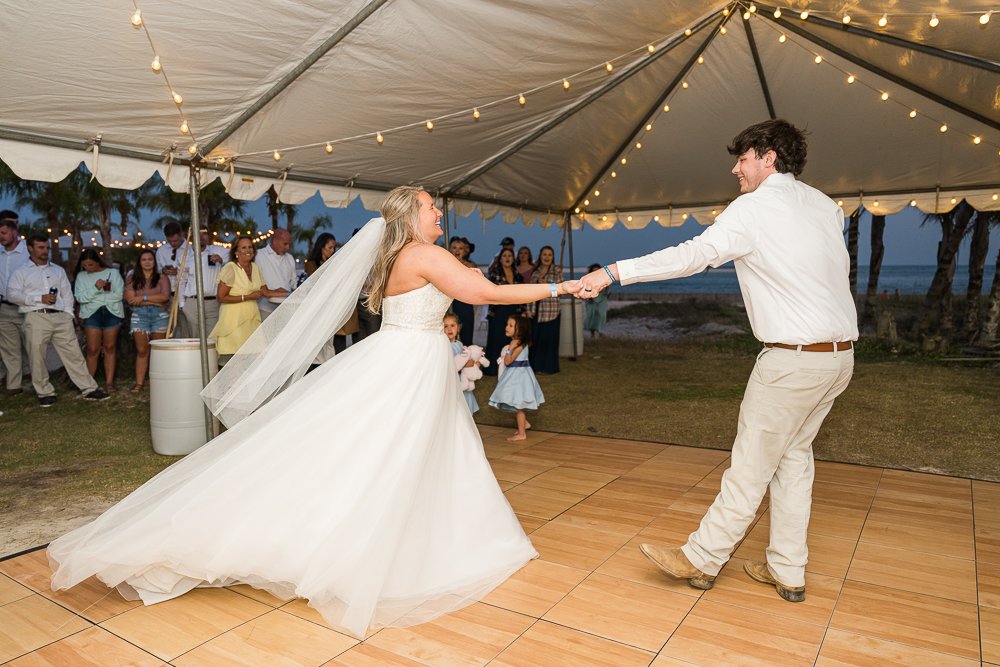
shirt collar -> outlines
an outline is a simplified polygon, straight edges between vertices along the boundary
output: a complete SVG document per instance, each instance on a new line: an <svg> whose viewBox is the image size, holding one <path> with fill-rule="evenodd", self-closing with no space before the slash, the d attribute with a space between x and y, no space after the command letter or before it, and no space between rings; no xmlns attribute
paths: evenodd
<svg viewBox="0 0 1000 667"><path fill-rule="evenodd" d="M783 173L777 172L768 176L761 184L758 188L769 186L778 186L787 184L795 181L794 175L790 173Z"/></svg>

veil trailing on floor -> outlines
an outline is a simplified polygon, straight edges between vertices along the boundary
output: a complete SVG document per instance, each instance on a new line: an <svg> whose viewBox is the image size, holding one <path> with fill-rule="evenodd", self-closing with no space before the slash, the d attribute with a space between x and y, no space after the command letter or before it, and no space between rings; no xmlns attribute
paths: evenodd
<svg viewBox="0 0 1000 667"><path fill-rule="evenodd" d="M232 427L274 396L301 378L321 348L348 320L375 262L385 229L385 219L374 218L300 286L268 317L202 391L201 395L211 411L228 427Z"/></svg>

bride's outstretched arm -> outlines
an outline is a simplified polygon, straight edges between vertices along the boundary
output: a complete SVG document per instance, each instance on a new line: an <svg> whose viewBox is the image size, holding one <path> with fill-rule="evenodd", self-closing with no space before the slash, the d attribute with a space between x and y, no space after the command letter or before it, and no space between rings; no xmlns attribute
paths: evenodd
<svg viewBox="0 0 1000 667"><path fill-rule="evenodd" d="M471 304L523 304L555 296L549 283L533 284L497 285L486 279L478 269L473 270L460 263L450 252L436 245L422 244L409 250L405 259L416 273L433 284L446 295L463 302ZM578 280L555 283L557 295L576 294Z"/></svg>

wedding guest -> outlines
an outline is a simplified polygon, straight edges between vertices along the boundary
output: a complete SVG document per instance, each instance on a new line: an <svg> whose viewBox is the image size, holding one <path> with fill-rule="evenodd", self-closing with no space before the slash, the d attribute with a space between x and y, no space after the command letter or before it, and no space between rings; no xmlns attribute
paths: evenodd
<svg viewBox="0 0 1000 667"><path fill-rule="evenodd" d="M530 283L532 274L535 270L536 266L530 248L523 246L516 252L516 266L515 270L520 274L524 283Z"/></svg>
<svg viewBox="0 0 1000 667"><path fill-rule="evenodd" d="M49 262L49 241L45 236L32 235L26 240L30 261L14 272L8 286L10 300L19 305L19 310L24 316L24 328L31 367L32 383L41 407L51 407L56 401L56 391L50 380L45 358L49 343L53 346L70 378L80 390L84 398L91 400L105 400L110 396L99 388L94 378L90 375L76 335L73 312L74 304L71 287L65 272L62 268Z"/></svg>
<svg viewBox="0 0 1000 667"><path fill-rule="evenodd" d="M12 274L30 261L26 244L18 235L18 214L10 210L2 210L0 214L0 355L6 380L6 395L13 395L22 393L22 383L25 373L26 348L24 344L23 316L19 311L18 306L9 299L9 282Z"/></svg>
<svg viewBox="0 0 1000 667"><path fill-rule="evenodd" d="M79 305L79 316L83 322L87 348L86 361L89 374L95 378L102 351L106 391L111 394L115 389L114 384L118 336L124 319L123 297L124 293L124 282L119 272L107 266L96 248L85 248L80 255L74 276L74 295Z"/></svg>
<svg viewBox="0 0 1000 667"><path fill-rule="evenodd" d="M219 319L219 306L216 295L218 276L229 252L222 246L211 243L211 236L207 230L202 229L199 234L201 249L201 264L206 334L214 328ZM196 270L192 246L188 259L185 263L184 273L181 282L181 290L183 298L183 315L192 338L199 335Z"/></svg>
<svg viewBox="0 0 1000 667"><path fill-rule="evenodd" d="M499 260L500 254L503 250L510 250L513 254L514 250L515 242L513 238L508 236L503 238L500 242L501 251L497 253L491 261L487 269L487 275L493 271Z"/></svg>
<svg viewBox="0 0 1000 667"><path fill-rule="evenodd" d="M508 337L505 332L508 318L521 312L524 308L523 304L517 305L493 305L489 306L487 317L489 321L486 350L487 359L492 361L497 359ZM487 278L496 285L506 285L523 284L523 280L513 267L515 259L513 249L504 247L499 254L496 265ZM483 370L484 375L498 375L497 364L492 364Z"/></svg>
<svg viewBox="0 0 1000 667"><path fill-rule="evenodd" d="M601 335L606 324L609 296L609 290L606 289L601 291L598 295L585 301L585 314L583 328L591 333L591 339ZM588 274L601 269L601 265L596 263L588 266Z"/></svg>
<svg viewBox="0 0 1000 667"><path fill-rule="evenodd" d="M323 363L347 348L347 335L356 333L358 329L358 307L347 322L319 352L315 358L313 367ZM305 263L305 273L310 276L335 254L336 248L336 239L331 233L321 233L316 240Z"/></svg>
<svg viewBox="0 0 1000 667"><path fill-rule="evenodd" d="M320 233L314 243L304 264L305 273L310 276L326 261L333 256L336 250L337 242L334 235L327 232Z"/></svg>
<svg viewBox="0 0 1000 667"><path fill-rule="evenodd" d="M489 405L503 412L514 413L516 422L516 432L506 440L510 441L526 440L526 431L532 427L526 416L525 411L536 411L544 401L544 395L530 366L529 348L531 344L531 324L528 318L514 313L506 321L505 334L511 341L503 347L497 362L499 369L499 378L495 389L489 399Z"/></svg>
<svg viewBox="0 0 1000 667"><path fill-rule="evenodd" d="M169 317L166 309L170 299L170 286L168 278L158 273L154 251L147 249L141 251L137 259L135 268L126 277L125 300L131 307L130 329L136 348L135 373L135 382L129 391L137 393L143 390L149 365L150 341L165 338Z"/></svg>
<svg viewBox="0 0 1000 667"><path fill-rule="evenodd" d="M233 243L230 253L230 261L223 266L219 274L216 296L220 306L219 320L209 335L216 340L216 347L222 365L232 356L261 324L260 310L257 305L259 299L270 296L279 296L281 292L269 290L265 285L259 268L254 260L257 253L250 236L241 236Z"/></svg>
<svg viewBox="0 0 1000 667"><path fill-rule="evenodd" d="M462 344L467 346L473 344L473 336L476 323L474 306L455 299L452 304L452 311L459 321L459 338ZM458 236L452 238L449 247L450 252L465 266L471 269L479 270L477 265L469 259L471 251L471 245L467 239Z"/></svg>
<svg viewBox="0 0 1000 667"><path fill-rule="evenodd" d="M185 257L185 250L189 247L182 228L179 223L171 221L164 226L163 231L166 243L158 247L156 251L157 266L160 274L168 277L170 284L172 296L177 295L177 287L179 279L180 264ZM178 316L174 336L184 338L190 336L185 318ZM192 259L188 256L185 266Z"/></svg>
<svg viewBox="0 0 1000 667"><path fill-rule="evenodd" d="M558 373L560 369L559 362L560 327L560 302L558 298L547 298L530 305L529 310L533 312L532 329L532 338L533 342L530 363L534 372L547 374ZM554 265L554 249L550 246L543 246L539 252L538 260L528 282L536 284L545 284L563 282L563 272L560 266Z"/></svg>
<svg viewBox="0 0 1000 667"><path fill-rule="evenodd" d="M291 234L285 229L274 229L269 245L265 247L258 253L254 261L259 268L265 286L269 294L258 299L258 306L261 320L266 319L279 305L268 299L275 297L287 297L295 287L297 281L296 277L295 260L290 251L292 243Z"/></svg>

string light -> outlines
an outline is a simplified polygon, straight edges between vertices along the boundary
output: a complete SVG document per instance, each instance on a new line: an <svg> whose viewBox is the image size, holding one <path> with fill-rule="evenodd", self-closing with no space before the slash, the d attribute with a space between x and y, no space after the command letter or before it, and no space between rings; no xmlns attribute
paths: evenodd
<svg viewBox="0 0 1000 667"><path fill-rule="evenodd" d="M889 98L889 93L884 91L883 91L880 96L882 101L887 101Z"/></svg>
<svg viewBox="0 0 1000 667"><path fill-rule="evenodd" d="M917 115L917 111L914 109L910 111L908 115L910 119L916 118Z"/></svg>
<svg viewBox="0 0 1000 667"><path fill-rule="evenodd" d="M720 27L720 34L724 35L727 33L727 29L724 25Z"/></svg>
<svg viewBox="0 0 1000 667"><path fill-rule="evenodd" d="M526 99L524 95L520 93L518 100L519 105L523 108L526 104Z"/></svg>
<svg viewBox="0 0 1000 667"><path fill-rule="evenodd" d="M855 76L852 74L847 77L847 83L849 84L853 84L856 80Z"/></svg>
<svg viewBox="0 0 1000 667"><path fill-rule="evenodd" d="M613 170L610 175L612 179L613 179L617 177L617 172Z"/></svg>
<svg viewBox="0 0 1000 667"><path fill-rule="evenodd" d="M669 104L665 104L663 108L663 112L666 113L670 111L670 107Z"/></svg>
<svg viewBox="0 0 1000 667"><path fill-rule="evenodd" d="M376 142L380 145L382 145L384 141L384 138L381 132L377 132L376 135Z"/></svg>
<svg viewBox="0 0 1000 667"><path fill-rule="evenodd" d="M569 80L564 78L563 81L562 85L564 90L568 90L569 89L571 84L570 84Z"/></svg>
<svg viewBox="0 0 1000 667"><path fill-rule="evenodd" d="M159 56L157 54L153 60L151 64L151 68L154 73L161 73L162 67Z"/></svg>
<svg viewBox="0 0 1000 667"><path fill-rule="evenodd" d="M697 60L698 64L703 64L704 62L704 57L700 55Z"/></svg>
<svg viewBox="0 0 1000 667"><path fill-rule="evenodd" d="M745 21L750 19L751 14L748 10L743 13L742 17Z"/></svg>
<svg viewBox="0 0 1000 667"><path fill-rule="evenodd" d="M326 153L331 154L334 150L334 149L333 145L329 142L327 142L325 146L325 149Z"/></svg>
<svg viewBox="0 0 1000 667"><path fill-rule="evenodd" d="M433 121L429 120L425 122L425 126L428 132L432 132L434 128L434 124Z"/></svg>
<svg viewBox="0 0 1000 667"><path fill-rule="evenodd" d="M809 11L807 10L802 10L799 16L801 20L807 20L809 15Z"/></svg>
<svg viewBox="0 0 1000 667"><path fill-rule="evenodd" d="M843 24L846 25L850 24L852 19L850 15L846 13L845 13L841 19Z"/></svg>
<svg viewBox="0 0 1000 667"><path fill-rule="evenodd" d="M180 94L175 91L172 91L172 97L175 104L179 106L183 103L183 98Z"/></svg>
<svg viewBox="0 0 1000 667"><path fill-rule="evenodd" d="M689 28L687 28L686 30L685 28L684 35L687 37L691 36L692 32L693 31ZM982 19L981 22L983 22Z"/></svg>
<svg viewBox="0 0 1000 667"><path fill-rule="evenodd" d="M940 126L939 130L942 134L948 131L948 126L945 122Z"/></svg>
<svg viewBox="0 0 1000 667"><path fill-rule="evenodd" d="M939 24L939 20L936 14L937 13L932 13L931 18L928 23L928 25L932 28L936 28Z"/></svg>
<svg viewBox="0 0 1000 667"><path fill-rule="evenodd" d="M973 136L973 144L978 145L980 144L982 140L981 137L977 136Z"/></svg>
<svg viewBox="0 0 1000 667"><path fill-rule="evenodd" d="M627 159L626 157L622 157L620 161L621 165L626 165L627 163Z"/></svg>
<svg viewBox="0 0 1000 667"><path fill-rule="evenodd" d="M130 18L131 23L136 29L141 28L142 24L141 10L137 8Z"/></svg>
<svg viewBox="0 0 1000 667"><path fill-rule="evenodd" d="M786 37L786 36L783 32L779 37L778 39L779 43L785 43L787 38Z"/></svg>
<svg viewBox="0 0 1000 667"><path fill-rule="evenodd" d="M655 52L655 48L653 44L649 44L648 46L647 44L647 50L650 55L651 55Z"/></svg>
<svg viewBox="0 0 1000 667"><path fill-rule="evenodd" d="M911 207L915 207L917 204L916 200L911 200L909 204Z"/></svg>
<svg viewBox="0 0 1000 667"><path fill-rule="evenodd" d="M724 7L722 11L723 16L727 16L730 14L730 10L728 7Z"/></svg>
<svg viewBox="0 0 1000 667"><path fill-rule="evenodd" d="M878 26L881 27L886 27L888 20L887 14L884 13L880 19L878 21Z"/></svg>
<svg viewBox="0 0 1000 667"><path fill-rule="evenodd" d="M182 134L189 134L190 129L188 124L186 120L183 120L181 126L180 125L180 130Z"/></svg>
<svg viewBox="0 0 1000 667"><path fill-rule="evenodd" d="M689 85L687 81L683 81L681 85L682 89L686 89L690 86Z"/></svg>
<svg viewBox="0 0 1000 667"><path fill-rule="evenodd" d="M780 7L775 9L773 13L773 17L776 19L780 19L781 15L782 17L782 12Z"/></svg>
<svg viewBox="0 0 1000 667"><path fill-rule="evenodd" d="M981 25L985 25L989 23L991 16L993 12L992 10L986 12L979 17L979 22Z"/></svg>
<svg viewBox="0 0 1000 667"><path fill-rule="evenodd" d="M280 161L281 157L280 152L276 149L275 149L272 156L275 161Z"/></svg>
<svg viewBox="0 0 1000 667"><path fill-rule="evenodd" d="M755 4L751 3L748 8L749 13L753 14L757 12L757 8Z"/></svg>
<svg viewBox="0 0 1000 667"><path fill-rule="evenodd" d="M475 121L479 121L481 114L478 108L474 108L473 111L473 117Z"/></svg>
<svg viewBox="0 0 1000 667"><path fill-rule="evenodd" d="M635 146L637 150L642 149L642 143L640 142L636 142Z"/></svg>
<svg viewBox="0 0 1000 667"><path fill-rule="evenodd" d="M193 155L197 154L198 150L198 145L196 144L191 144L188 148L188 150L189 154Z"/></svg>
<svg viewBox="0 0 1000 667"><path fill-rule="evenodd" d="M816 55L814 59L814 61L817 65L818 64L822 63L822 59L823 60L821 55Z"/></svg>
<svg viewBox="0 0 1000 667"><path fill-rule="evenodd" d="M605 67L606 71L610 74L613 70L614 68L611 62L606 62Z"/></svg>
<svg viewBox="0 0 1000 667"><path fill-rule="evenodd" d="M585 199L584 202L584 206L589 206L590 202L590 200L589 199Z"/></svg>
<svg viewBox="0 0 1000 667"><path fill-rule="evenodd" d="M647 124L645 127L645 131L648 132L652 130L652 124Z"/></svg>
<svg viewBox="0 0 1000 667"><path fill-rule="evenodd" d="M595 189L594 193L593 193L595 197L599 197L600 195L600 191Z"/></svg>

